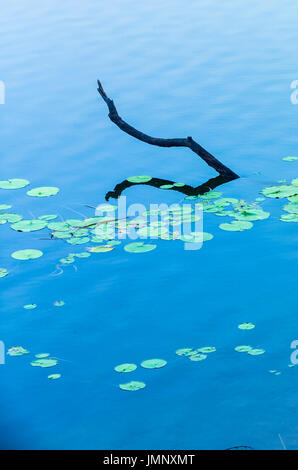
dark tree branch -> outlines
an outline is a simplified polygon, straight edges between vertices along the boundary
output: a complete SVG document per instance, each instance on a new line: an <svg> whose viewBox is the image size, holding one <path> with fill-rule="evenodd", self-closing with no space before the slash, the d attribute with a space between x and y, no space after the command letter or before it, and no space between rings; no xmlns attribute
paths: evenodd
<svg viewBox="0 0 298 470"><path fill-rule="evenodd" d="M230 177L220 175L210 179L204 183L198 186L194 187L189 185L179 186L173 186L167 189L179 192L188 196L197 196L208 192L219 186L235 179ZM174 181L158 178L152 178L151 180L145 183L135 183L125 180L115 186L114 191L109 191L104 198L108 201L111 197L116 199L120 197L123 191L132 186L138 185L142 184L154 187L159 188L163 185L173 185Z"/></svg>
<svg viewBox="0 0 298 470"><path fill-rule="evenodd" d="M168 139L151 137L139 131L122 120L118 113L113 101L106 94L99 80L98 81L98 91L101 96L107 105L109 110L109 119L113 122L123 131L139 140L140 140L149 144L161 147L186 147L190 149L203 159L208 165L217 171L220 175L235 179L239 177L237 174L224 165L206 150L190 137L184 138L176 138Z"/></svg>

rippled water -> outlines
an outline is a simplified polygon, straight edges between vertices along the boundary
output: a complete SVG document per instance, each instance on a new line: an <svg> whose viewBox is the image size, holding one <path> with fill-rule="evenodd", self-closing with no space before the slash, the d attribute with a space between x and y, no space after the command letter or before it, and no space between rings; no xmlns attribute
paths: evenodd
<svg viewBox="0 0 298 470"><path fill-rule="evenodd" d="M72 251L64 241L40 240L40 233L16 233L7 224L0 227L0 266L8 269L11 274L1 280L1 338L7 347L21 345L31 351L31 356L9 357L0 368L2 397L0 431L3 448L66 449L72 448L121 449L221 449L243 444L259 449L281 449L280 432L288 448L297 448L297 371L290 364L290 341L297 339L297 226L280 222L282 201L267 199L262 206L272 214L269 220L257 222L250 232L228 233L217 229L222 220L208 213L204 219L204 229L215 236L198 251L185 251L180 243L157 241L158 248L149 254L131 255L119 247L111 252L78 261L77 272L69 265L61 276L53 276L58 259ZM297 6L290 0L187 1L169 0L145 2L115 0L110 6L91 0L27 2L19 1L1 6L0 78L6 85L6 104L1 106L1 146L0 179L27 178L35 186L58 186L61 192L53 198L27 198L25 189L1 192L1 204L13 204L13 210L27 217L56 212L63 218L94 215L84 204L97 205L114 186L131 175L146 174L198 186L215 173L187 149L160 149L138 142L116 128L107 118L107 109L96 93L96 78L100 78L124 119L149 134L166 137L191 136L243 177L220 188L224 195L254 201L260 189L282 179L298 178L298 164L281 161L284 156L297 154L298 107L290 103L290 83L297 78ZM169 361L165 368L152 371L139 368L133 378L145 381L148 387L135 393L122 392L117 385L125 380L112 370L117 363L140 361L157 356ZM127 203L179 202L182 195L142 185L126 190ZM174 354L179 347L215 345L218 350L204 361L195 364ZM63 375L59 381L49 381L46 376L54 370L29 366L34 353L47 352L61 359L55 370ZM45 256L33 262L20 262L9 257L13 251L29 247L42 249ZM236 353L234 347L248 342L266 349L265 355L254 357ZM257 324L252 332L242 332L236 327L245 320ZM25 310L22 305L34 302L39 306L34 310ZM63 308L52 307L54 300L65 300ZM271 368L283 372L278 377L268 372Z"/></svg>

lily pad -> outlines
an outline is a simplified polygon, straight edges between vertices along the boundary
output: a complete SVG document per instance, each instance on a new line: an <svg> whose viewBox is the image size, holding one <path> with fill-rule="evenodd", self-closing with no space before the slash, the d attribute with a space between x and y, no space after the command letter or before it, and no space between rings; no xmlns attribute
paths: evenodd
<svg viewBox="0 0 298 470"><path fill-rule="evenodd" d="M23 250L16 251L11 255L14 259L21 260L26 260L35 259L41 257L43 254L43 252L39 250L31 249L27 249Z"/></svg>
<svg viewBox="0 0 298 470"><path fill-rule="evenodd" d="M65 240L68 241L66 242L72 245L79 245L87 243L90 241L89 237L85 237L79 238L80 237L75 237L73 238Z"/></svg>
<svg viewBox="0 0 298 470"><path fill-rule="evenodd" d="M45 358L43 359L38 359L34 361L31 362L30 365L36 367L46 368L56 366L58 362L56 359L49 359Z"/></svg>
<svg viewBox="0 0 298 470"><path fill-rule="evenodd" d="M9 205L3 204L1 205L0 206L0 210L6 210L11 208L13 206Z"/></svg>
<svg viewBox="0 0 298 470"><path fill-rule="evenodd" d="M27 192L27 195L34 197L47 197L55 195L59 192L59 188L55 187L37 187Z"/></svg>
<svg viewBox="0 0 298 470"><path fill-rule="evenodd" d="M132 176L127 178L127 181L134 183L144 183L149 182L152 178L151 176L145 175L141 175L137 176Z"/></svg>
<svg viewBox="0 0 298 470"><path fill-rule="evenodd" d="M247 352L253 349L252 348L252 347L248 345L241 345L236 347L235 346L235 351L240 352Z"/></svg>
<svg viewBox="0 0 298 470"><path fill-rule="evenodd" d="M4 268L0 268L0 278L4 277L8 275L8 273L7 269Z"/></svg>
<svg viewBox="0 0 298 470"><path fill-rule="evenodd" d="M28 180L24 179L8 179L10 180L0 181L0 189L18 189L23 188L29 185L30 183Z"/></svg>
<svg viewBox="0 0 298 470"><path fill-rule="evenodd" d="M48 353L39 353L35 355L35 357L40 359L48 357L50 354Z"/></svg>
<svg viewBox="0 0 298 470"><path fill-rule="evenodd" d="M20 214L8 213L4 213L0 214L0 221L8 222L11 223L15 223L21 220L22 220L23 216L19 215Z"/></svg>
<svg viewBox="0 0 298 470"><path fill-rule="evenodd" d="M149 369L154 369L164 367L167 363L168 362L162 359L150 359L148 360L142 361L140 365L144 368Z"/></svg>
<svg viewBox="0 0 298 470"><path fill-rule="evenodd" d="M207 355L205 354L194 354L196 355L192 355L188 358L192 361L201 361L206 359L207 357Z"/></svg>
<svg viewBox="0 0 298 470"><path fill-rule="evenodd" d="M254 327L256 326L252 323L250 322L246 322L241 324L240 325L239 323L238 328L242 330L248 330L256 328Z"/></svg>
<svg viewBox="0 0 298 470"><path fill-rule="evenodd" d="M248 354L253 355L260 355L265 353L265 350L263 349L250 349L252 350L248 351Z"/></svg>
<svg viewBox="0 0 298 470"><path fill-rule="evenodd" d="M131 372L137 369L137 365L130 363L124 363L115 367L114 370L118 372L125 373Z"/></svg>
<svg viewBox="0 0 298 470"><path fill-rule="evenodd" d="M54 304L54 306L59 307L66 305L65 304L65 302L63 301L55 301Z"/></svg>
<svg viewBox="0 0 298 470"><path fill-rule="evenodd" d="M204 194L199 196L202 199L214 199L219 197L222 196L222 193L217 191L210 191Z"/></svg>
<svg viewBox="0 0 298 470"><path fill-rule="evenodd" d="M216 351L216 348L214 347L208 346L210 347L205 347L197 349L198 352L206 353L208 354Z"/></svg>
<svg viewBox="0 0 298 470"><path fill-rule="evenodd" d="M94 253L99 253L108 252L114 250L114 247L110 245L100 245L102 246L97 246L89 248L88 251Z"/></svg>
<svg viewBox="0 0 298 470"><path fill-rule="evenodd" d="M241 221L233 221L230 223L223 223L219 225L219 228L226 231L242 231L246 230L251 229L253 225L251 222Z"/></svg>
<svg viewBox="0 0 298 470"><path fill-rule="evenodd" d="M189 356L194 354L198 354L197 353L193 348L181 348L177 350L176 351L176 355L181 356Z"/></svg>
<svg viewBox="0 0 298 470"><path fill-rule="evenodd" d="M27 310L35 309L37 306L36 304L27 304L26 306L25 304L23 308Z"/></svg>
<svg viewBox="0 0 298 470"><path fill-rule="evenodd" d="M56 231L70 231L71 228L67 223L63 222L52 222L48 224L48 228L51 230Z"/></svg>
<svg viewBox="0 0 298 470"><path fill-rule="evenodd" d="M157 245L151 244L145 244L141 242L133 242L135 243L131 243L124 246L124 250L127 252L132 253L143 253L151 251L155 249Z"/></svg>
<svg viewBox="0 0 298 470"><path fill-rule="evenodd" d="M46 222L39 220L34 219L30 220L22 220L11 225L11 229L22 232L26 232L37 231L43 229L47 226Z"/></svg>
<svg viewBox="0 0 298 470"><path fill-rule="evenodd" d="M132 381L125 384L121 384L119 385L120 389L127 391L136 391L145 388L146 384L144 382L136 381Z"/></svg>
<svg viewBox="0 0 298 470"><path fill-rule="evenodd" d="M13 356L20 356L25 354L29 354L29 351L20 346L15 346L17 347L11 347L7 352L8 355Z"/></svg>
<svg viewBox="0 0 298 470"><path fill-rule="evenodd" d="M294 156L287 156L289 157L284 157L283 160L285 161L292 162L298 160L298 157Z"/></svg>
<svg viewBox="0 0 298 470"><path fill-rule="evenodd" d="M49 376L48 374L48 379L55 380L61 378L61 374L50 374Z"/></svg>

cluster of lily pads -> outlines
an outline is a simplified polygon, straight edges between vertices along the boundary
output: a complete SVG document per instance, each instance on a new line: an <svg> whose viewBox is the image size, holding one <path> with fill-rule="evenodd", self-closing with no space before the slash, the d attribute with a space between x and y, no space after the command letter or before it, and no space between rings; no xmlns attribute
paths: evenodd
<svg viewBox="0 0 298 470"><path fill-rule="evenodd" d="M160 359L149 359L141 362L141 367L148 369L158 369L164 367L167 363L167 361ZM119 384L119 388L126 391L136 391L145 388L146 384L140 381L130 381L130 382ZM124 363L116 366L114 368L115 371L121 373L127 373L135 371L137 369L137 365L133 363Z"/></svg>
<svg viewBox="0 0 298 470"><path fill-rule="evenodd" d="M37 353L39 354L35 354L35 359L29 363L33 367L48 368L56 366L58 364L58 360L55 358L50 357L50 353ZM7 355L14 357L30 354L30 351L27 350L21 346L13 346L7 351ZM61 377L61 374L51 374L47 377L52 380L53 380L57 379Z"/></svg>

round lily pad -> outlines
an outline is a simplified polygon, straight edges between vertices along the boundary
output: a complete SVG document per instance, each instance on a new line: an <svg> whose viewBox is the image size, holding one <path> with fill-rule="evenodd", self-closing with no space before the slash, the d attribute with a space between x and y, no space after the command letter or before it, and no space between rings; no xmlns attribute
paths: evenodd
<svg viewBox="0 0 298 470"><path fill-rule="evenodd" d="M48 357L50 354L48 353L39 353L35 355L35 357L40 359Z"/></svg>
<svg viewBox="0 0 298 470"><path fill-rule="evenodd" d="M194 348L181 348L177 350L176 349L176 354L179 356L187 356L198 353L192 349Z"/></svg>
<svg viewBox="0 0 298 470"><path fill-rule="evenodd" d="M23 217L21 215L12 213L3 213L1 214L0 215L0 221L8 222L10 223L14 223L19 221L22 220Z"/></svg>
<svg viewBox="0 0 298 470"><path fill-rule="evenodd" d="M8 179L10 180L0 181L0 189L18 189L23 188L30 184L30 183L28 180L24 179Z"/></svg>
<svg viewBox="0 0 298 470"><path fill-rule="evenodd" d="M248 351L248 354L253 355L260 355L265 353L265 350L263 349L250 349L252 350Z"/></svg>
<svg viewBox="0 0 298 470"><path fill-rule="evenodd" d="M15 346L17 347L11 347L7 352L8 355L13 356L20 356L25 354L29 354L29 351L20 346Z"/></svg>
<svg viewBox="0 0 298 470"><path fill-rule="evenodd" d="M81 227L85 225L85 221L84 220L76 219L68 219L64 222L66 223L70 226L73 227L78 228L76 227Z"/></svg>
<svg viewBox="0 0 298 470"><path fill-rule="evenodd" d="M77 253L72 255L78 258L86 258L91 256L90 253L86 252L81 252L83 253Z"/></svg>
<svg viewBox="0 0 298 470"><path fill-rule="evenodd" d="M97 246L89 248L88 251L93 253L97 253L108 252L114 250L114 247L110 245L104 245L100 246Z"/></svg>
<svg viewBox="0 0 298 470"><path fill-rule="evenodd" d="M197 354L189 356L189 359L192 361L201 361L206 359L207 357L207 355L205 354Z"/></svg>
<svg viewBox="0 0 298 470"><path fill-rule="evenodd" d="M71 228L67 223L63 222L52 222L48 224L48 228L51 230L56 231L67 231L69 232Z"/></svg>
<svg viewBox="0 0 298 470"><path fill-rule="evenodd" d="M90 241L89 237L81 237L83 238L78 237L74 237L66 240L67 242L68 243L72 245L79 245L87 243Z"/></svg>
<svg viewBox="0 0 298 470"><path fill-rule="evenodd" d="M205 232L193 232L190 234L181 236L181 240L185 242L194 242L198 243L199 242L204 242L213 239L213 235L209 233Z"/></svg>
<svg viewBox="0 0 298 470"><path fill-rule="evenodd" d="M233 221L230 223L223 223L219 225L219 228L226 231L242 231L246 230L251 229L253 225L251 222L241 221Z"/></svg>
<svg viewBox="0 0 298 470"><path fill-rule="evenodd" d="M216 351L216 348L214 347L208 346L210 347L205 347L197 349L197 351L202 353L206 353L208 354Z"/></svg>
<svg viewBox="0 0 298 470"><path fill-rule="evenodd" d="M34 197L47 197L55 195L59 192L59 188L55 187L37 187L27 192L27 195Z"/></svg>
<svg viewBox="0 0 298 470"><path fill-rule="evenodd" d="M130 253L143 253L151 251L155 249L157 245L151 244L145 244L141 242L133 242L135 243L131 243L124 246L124 250Z"/></svg>
<svg viewBox="0 0 298 470"><path fill-rule="evenodd" d="M4 277L8 275L8 273L7 269L4 268L0 268L0 278Z"/></svg>
<svg viewBox="0 0 298 470"><path fill-rule="evenodd" d="M173 188L173 184L164 184L166 185L162 185L161 184L160 189L169 189Z"/></svg>
<svg viewBox="0 0 298 470"><path fill-rule="evenodd" d="M30 220L22 220L11 225L11 229L22 232L28 232L40 230L46 227L47 223L43 221L34 219Z"/></svg>
<svg viewBox="0 0 298 470"><path fill-rule="evenodd" d="M11 208L13 206L9 205L3 204L1 205L0 206L0 210L6 210Z"/></svg>
<svg viewBox="0 0 298 470"><path fill-rule="evenodd" d="M132 381L125 384L121 384L119 385L120 389L127 391L136 391L145 388L146 384L144 382L136 381Z"/></svg>
<svg viewBox="0 0 298 470"><path fill-rule="evenodd" d="M298 157L294 156L287 156L289 157L284 157L283 160L285 161L292 162L298 160Z"/></svg>
<svg viewBox="0 0 298 470"><path fill-rule="evenodd" d="M240 324L239 323L238 328L244 330L249 330L255 328L255 325L253 323L249 322L245 322L245 323Z"/></svg>
<svg viewBox="0 0 298 470"><path fill-rule="evenodd" d="M41 257L43 254L43 252L39 250L31 249L27 249L23 250L15 251L11 256L15 259L22 260L26 260L35 259Z"/></svg>
<svg viewBox="0 0 298 470"><path fill-rule="evenodd" d="M46 368L55 366L59 362L55 359L49 359L45 358L43 359L38 359L34 361L30 362L31 366L38 367Z"/></svg>
<svg viewBox="0 0 298 470"><path fill-rule="evenodd" d="M177 182L178 183L174 183L173 186L177 187L181 187L185 186L185 183L181 183Z"/></svg>
<svg viewBox="0 0 298 470"><path fill-rule="evenodd" d="M248 345L241 345L236 347L235 346L235 351L240 352L247 352L253 349L252 348L252 347Z"/></svg>
<svg viewBox="0 0 298 470"><path fill-rule="evenodd" d="M54 304L54 306L59 307L66 305L65 304L65 302L63 301L55 301Z"/></svg>
<svg viewBox="0 0 298 470"><path fill-rule="evenodd" d="M48 374L48 379L55 380L61 378L61 374L50 374L49 376Z"/></svg>
<svg viewBox="0 0 298 470"><path fill-rule="evenodd" d="M115 371L125 373L131 372L137 369L137 365L130 363L124 363L119 365L114 368Z"/></svg>
<svg viewBox="0 0 298 470"><path fill-rule="evenodd" d="M25 304L23 308L29 310L34 309L38 306L35 304L27 304L26 306Z"/></svg>
<svg viewBox="0 0 298 470"><path fill-rule="evenodd" d="M219 197L223 194L221 192L215 191L210 191L204 194L199 196L202 199L214 199Z"/></svg>
<svg viewBox="0 0 298 470"><path fill-rule="evenodd" d="M149 369L154 369L164 367L167 363L168 362L162 359L150 359L148 360L142 361L140 365L144 368Z"/></svg>
<svg viewBox="0 0 298 470"><path fill-rule="evenodd" d="M132 176L127 178L127 181L134 183L144 183L149 182L152 178L151 176L145 175L141 175L137 176Z"/></svg>

